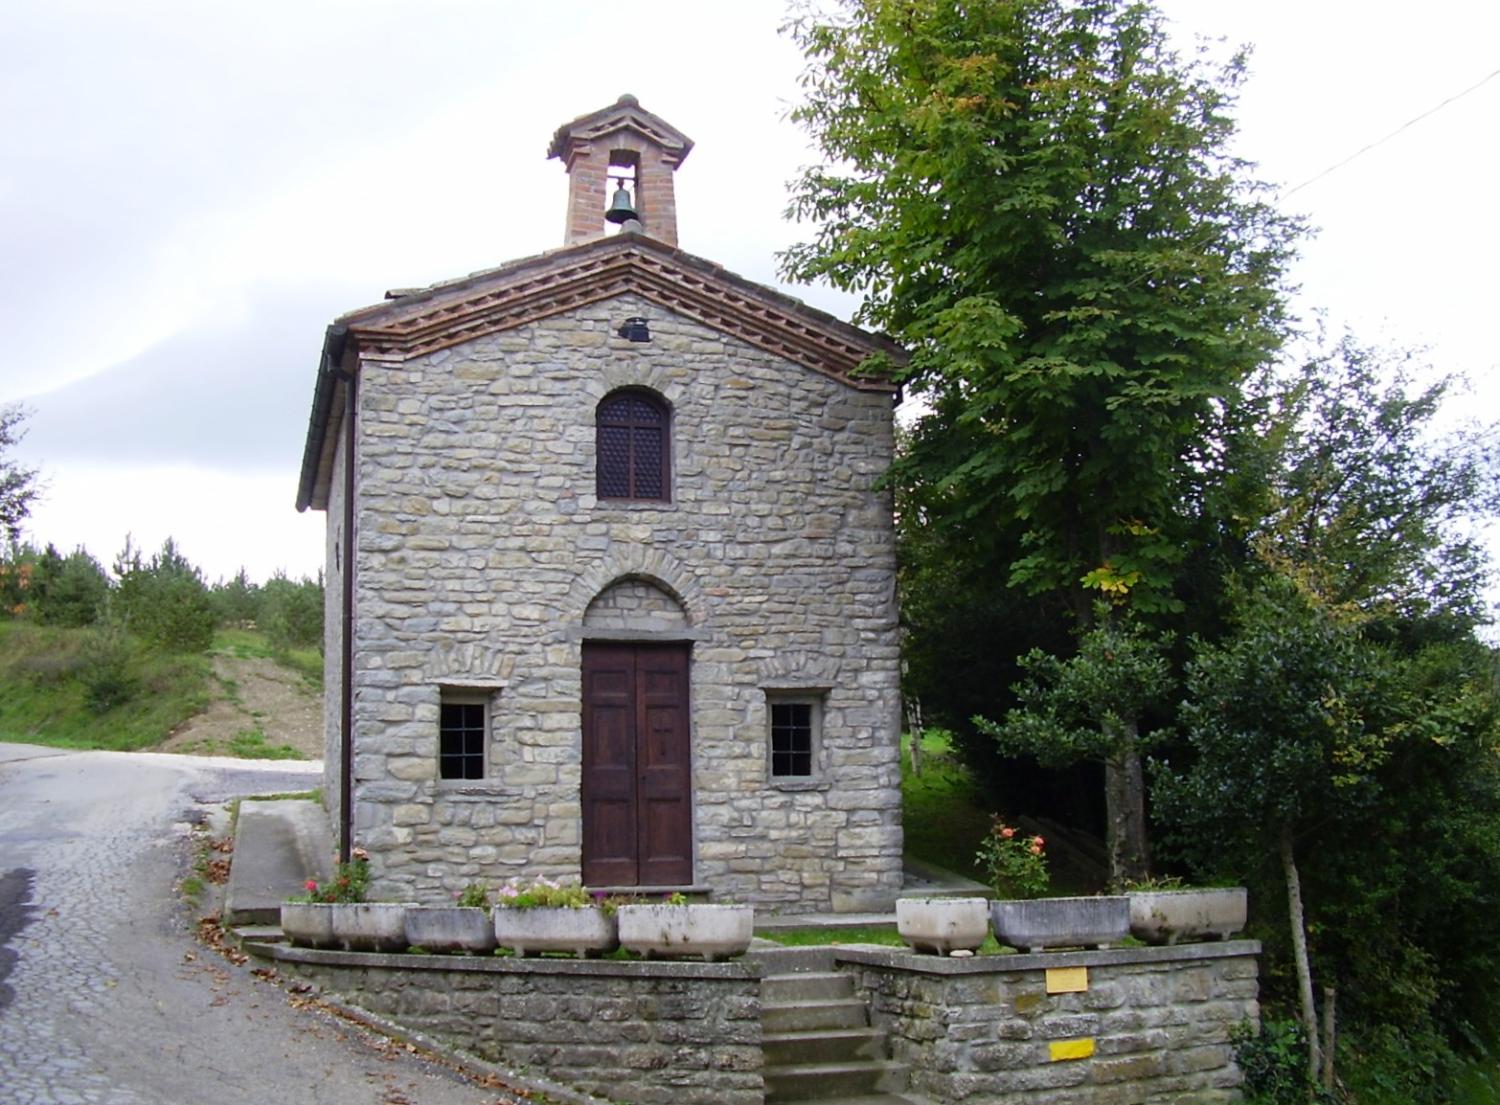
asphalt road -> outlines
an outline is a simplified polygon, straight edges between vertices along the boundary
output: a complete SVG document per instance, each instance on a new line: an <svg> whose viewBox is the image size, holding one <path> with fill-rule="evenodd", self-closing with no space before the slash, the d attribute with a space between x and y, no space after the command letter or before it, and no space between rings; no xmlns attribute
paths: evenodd
<svg viewBox="0 0 1500 1105"><path fill-rule="evenodd" d="M237 966L193 939L189 915L174 891L190 853L191 825L205 809L237 795L310 788L320 781L310 766L165 755L64 751L0 743L0 1105L379 1105L492 1105L505 1099L295 998L251 973L254 963Z"/></svg>

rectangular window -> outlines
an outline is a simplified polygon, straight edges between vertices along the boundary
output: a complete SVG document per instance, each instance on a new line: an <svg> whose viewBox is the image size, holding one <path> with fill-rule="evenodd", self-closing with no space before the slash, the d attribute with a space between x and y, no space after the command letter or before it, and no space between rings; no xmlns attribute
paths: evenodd
<svg viewBox="0 0 1500 1105"><path fill-rule="evenodd" d="M816 704L811 700L793 701L773 701L769 703L770 716L771 774L772 778L811 778L814 773L815 732L817 719Z"/></svg>
<svg viewBox="0 0 1500 1105"><path fill-rule="evenodd" d="M451 696L445 691L440 708L439 774L441 779L468 780L482 779L485 775L485 752L488 734L487 706L481 698Z"/></svg>

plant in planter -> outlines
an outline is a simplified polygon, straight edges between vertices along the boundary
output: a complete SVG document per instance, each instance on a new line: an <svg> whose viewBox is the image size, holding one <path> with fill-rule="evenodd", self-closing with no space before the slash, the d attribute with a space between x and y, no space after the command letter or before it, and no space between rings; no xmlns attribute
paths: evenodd
<svg viewBox="0 0 1500 1105"><path fill-rule="evenodd" d="M1169 878L1136 883L1127 888L1131 934L1150 944L1169 944L1213 938L1224 939L1244 928L1248 919L1248 899L1245 887L1185 887L1179 879Z"/></svg>
<svg viewBox="0 0 1500 1105"><path fill-rule="evenodd" d="M498 889L492 916L494 934L498 943L522 957L549 951L573 953L581 958L613 951L619 945L613 903L606 898L592 896L579 884L561 884L544 877L523 888L512 881Z"/></svg>
<svg viewBox="0 0 1500 1105"><path fill-rule="evenodd" d="M699 955L709 962L741 954L747 950L753 936L753 907L747 905L699 903L689 902L682 894L673 894L661 903L621 905L618 910L620 944L628 950L647 957L679 957Z"/></svg>
<svg viewBox="0 0 1500 1105"><path fill-rule="evenodd" d="M991 918L998 941L1037 953L1051 947L1076 946L1106 946L1129 933L1129 901L1122 896L1042 898L1049 884L1044 839L1036 835L1027 836L996 815L990 832L982 843L977 856L1001 897L990 904Z"/></svg>
<svg viewBox="0 0 1500 1105"><path fill-rule="evenodd" d="M322 948L338 948L342 941L335 935L333 918L335 905L363 901L368 875L367 855L357 848L350 861L336 865L334 876L325 882L310 879L305 882L305 892L284 902L281 907L281 927L286 938L294 945Z"/></svg>
<svg viewBox="0 0 1500 1105"><path fill-rule="evenodd" d="M348 950L375 951L396 951L406 947L404 919L405 903L366 902L364 898L368 882L368 853L357 847L347 862L337 864L333 878L324 884L310 879L306 885L306 894L282 904L282 930L293 943L306 943L316 947L342 947Z"/></svg>
<svg viewBox="0 0 1500 1105"><path fill-rule="evenodd" d="M490 900L488 889L483 883L471 883L458 893L453 905L414 905L407 908L405 915L405 934L407 943L434 952L488 954L495 949L497 942L493 922L489 912Z"/></svg>
<svg viewBox="0 0 1500 1105"><path fill-rule="evenodd" d="M1050 884L1044 838L1038 835L1026 835L1017 828L1006 823L1003 816L992 815L992 829L981 842L975 858L988 874L990 883L1001 899L1034 899L1045 894Z"/></svg>

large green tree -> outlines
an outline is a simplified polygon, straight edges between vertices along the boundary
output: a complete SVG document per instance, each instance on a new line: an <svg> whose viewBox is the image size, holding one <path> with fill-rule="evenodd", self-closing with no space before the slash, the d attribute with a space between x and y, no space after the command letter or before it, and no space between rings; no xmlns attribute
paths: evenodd
<svg viewBox="0 0 1500 1105"><path fill-rule="evenodd" d="M1057 595L1083 631L1100 596L1152 615L1181 610L1180 577L1228 483L1222 442L1239 410L1241 384L1275 352L1287 329L1281 283L1298 227L1263 201L1264 190L1229 152L1234 94L1244 69L1238 56L1221 66L1175 53L1152 5L1114 0L844 0L833 13L795 20L790 29L809 59L802 103L793 111L826 157L795 182L791 212L817 225L814 237L783 256L785 274L861 293L858 322L887 331L912 351L900 378L925 407L894 477L923 488L927 525L1004 529L1008 559L996 567L1006 585L1026 593ZM1137 751L1125 740L1105 768L1113 777L1139 777ZM1139 840L1120 854L1145 855Z"/></svg>
<svg viewBox="0 0 1500 1105"><path fill-rule="evenodd" d="M1365 616L1434 632L1463 633L1489 619L1483 595L1489 561L1474 529L1475 521L1500 512L1500 424L1472 421L1440 433L1434 425L1458 382L1436 377L1414 352L1368 346L1349 335L1313 353L1285 382L1287 434L1277 467L1269 474L1270 510L1257 527L1256 542L1261 555L1332 607L1359 610Z"/></svg>
<svg viewBox="0 0 1500 1105"><path fill-rule="evenodd" d="M1233 618L1213 639L1195 641L1179 721L1188 752L1159 767L1153 794L1179 853L1206 872L1269 889L1278 880L1312 1075L1331 1077L1331 1056L1318 1055L1313 978L1337 984L1343 1018L1357 1043L1344 1067L1348 1081L1382 1082L1401 1101L1451 1101L1445 1066L1459 1045L1493 1041L1500 1032L1500 1005L1488 984L1500 963L1500 939L1486 922L1500 874L1500 701L1496 652L1474 637L1484 618L1485 565L1472 525L1498 512L1493 426L1440 431L1447 381L1418 385L1414 357L1366 347L1347 337L1315 355L1284 380L1283 429L1276 464L1268 473L1269 508L1250 534L1253 550L1231 588ZM1260 915L1278 912L1263 893ZM1272 976L1283 949L1271 944Z"/></svg>
<svg viewBox="0 0 1500 1105"><path fill-rule="evenodd" d="M1203 475L1204 448L1246 376L1274 352L1286 331L1280 282L1296 227L1273 210L1228 150L1240 58L1218 69L1175 54L1151 5L1113 0L845 0L836 18L793 23L793 34L810 59L803 103L794 110L828 159L795 182L792 212L817 224L816 236L784 255L786 274L862 293L859 321L889 331L913 351L903 382L929 405L901 468L966 488L961 508L1015 528L1023 540L1008 575L1020 588L1068 592L1082 621L1099 591L1155 609L1170 605L1183 516ZM950 448L952 426L966 427L963 450Z"/></svg>
<svg viewBox="0 0 1500 1105"><path fill-rule="evenodd" d="M37 470L25 466L5 455L25 435L21 427L27 413L23 407L13 404L0 407L0 530L12 543L19 539L22 521L28 516L31 505L40 492Z"/></svg>

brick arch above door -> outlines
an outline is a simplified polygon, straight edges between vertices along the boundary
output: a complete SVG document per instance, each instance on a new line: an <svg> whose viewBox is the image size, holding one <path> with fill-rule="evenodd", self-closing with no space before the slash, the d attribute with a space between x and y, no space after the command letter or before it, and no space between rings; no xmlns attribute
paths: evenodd
<svg viewBox="0 0 1500 1105"><path fill-rule="evenodd" d="M686 629L689 623L686 611L677 597L650 579L630 576L615 581L595 596L584 613L583 624L586 630L640 631L643 635Z"/></svg>
<svg viewBox="0 0 1500 1105"><path fill-rule="evenodd" d="M584 567L572 584L567 602L570 622L575 625L583 625L590 606L613 585L625 580L644 581L669 596L681 608L684 626L695 627L704 624L707 608L707 597L689 569L669 553L659 549L636 546L628 546L609 553L601 560Z"/></svg>

